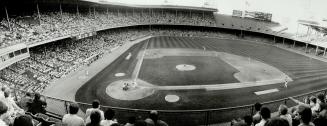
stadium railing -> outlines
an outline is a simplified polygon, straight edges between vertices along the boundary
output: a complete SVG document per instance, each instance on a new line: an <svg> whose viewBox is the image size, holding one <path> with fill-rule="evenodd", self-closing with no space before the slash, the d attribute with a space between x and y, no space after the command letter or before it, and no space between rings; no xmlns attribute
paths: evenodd
<svg viewBox="0 0 327 126"><path fill-rule="evenodd" d="M231 107L213 109L195 110L157 110L161 119L167 122L170 126L193 125L218 125L221 123L229 122L233 119L238 118L242 118L243 116L250 115L252 116L255 112L253 103L249 105L246 105ZM68 113L68 108L69 104L73 103L78 103L81 109L78 114L82 117L84 117L84 111L88 108L92 107L91 104L79 102L69 101L48 96L44 96L48 105L47 107L47 111L49 115L56 117L59 119L65 114ZM139 109L126 108L109 106L101 106L102 111L108 108L114 109L116 113L116 117L120 123L126 123L128 117L132 116L146 118L151 110ZM290 107L298 105L288 98L283 98L281 99L264 102L262 104L267 107L273 112L277 111L280 104L284 104ZM319 90L294 96L291 96L295 99L302 101L305 97L315 95L322 93L326 96L327 88ZM13 92L16 99L20 99L26 91L13 89Z"/></svg>

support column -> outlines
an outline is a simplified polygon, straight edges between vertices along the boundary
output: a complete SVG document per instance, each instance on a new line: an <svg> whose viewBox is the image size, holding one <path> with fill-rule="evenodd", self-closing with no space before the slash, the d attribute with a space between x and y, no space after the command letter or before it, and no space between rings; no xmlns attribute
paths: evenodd
<svg viewBox="0 0 327 126"><path fill-rule="evenodd" d="M164 13L163 9L162 8L162 17Z"/></svg>
<svg viewBox="0 0 327 126"><path fill-rule="evenodd" d="M274 42L276 45L276 37L274 35Z"/></svg>
<svg viewBox="0 0 327 126"><path fill-rule="evenodd" d="M61 19L63 14L61 2L59 6L60 11Z"/></svg>
<svg viewBox="0 0 327 126"><path fill-rule="evenodd" d="M285 38L283 38L283 46L285 42Z"/></svg>
<svg viewBox="0 0 327 126"><path fill-rule="evenodd" d="M89 6L89 15L91 15L91 8Z"/></svg>
<svg viewBox="0 0 327 126"><path fill-rule="evenodd" d="M318 50L319 46L317 44L315 54L316 56L318 54Z"/></svg>
<svg viewBox="0 0 327 126"><path fill-rule="evenodd" d="M204 20L204 12L203 10L202 17Z"/></svg>
<svg viewBox="0 0 327 126"><path fill-rule="evenodd" d="M307 51L308 43L306 43L305 52L306 54Z"/></svg>
<svg viewBox="0 0 327 126"><path fill-rule="evenodd" d="M326 54L326 48L325 46L323 56L327 55Z"/></svg>
<svg viewBox="0 0 327 126"><path fill-rule="evenodd" d="M95 20L96 19L95 8L94 6L93 8L93 12Z"/></svg>
<svg viewBox="0 0 327 126"><path fill-rule="evenodd" d="M293 40L294 44L293 42L293 48L295 48L295 44L296 44L295 40Z"/></svg>
<svg viewBox="0 0 327 126"><path fill-rule="evenodd" d="M77 16L79 16L79 6L78 5L76 6Z"/></svg>
<svg viewBox="0 0 327 126"><path fill-rule="evenodd" d="M106 9L107 18L109 19L109 17L108 6Z"/></svg>
<svg viewBox="0 0 327 126"><path fill-rule="evenodd" d="M8 10L7 12L7 7L5 6L6 19L7 19L9 30L12 31L11 24L9 19Z"/></svg>
<svg viewBox="0 0 327 126"><path fill-rule="evenodd" d="M134 11L132 13L134 18L135 14L134 9L134 7L132 11Z"/></svg>
<svg viewBox="0 0 327 126"><path fill-rule="evenodd" d="M125 12L126 17L128 17L128 9L126 9Z"/></svg>
<svg viewBox="0 0 327 126"><path fill-rule="evenodd" d="M39 22L40 25L41 23L41 18L39 9L38 2L37 4L37 10Z"/></svg>

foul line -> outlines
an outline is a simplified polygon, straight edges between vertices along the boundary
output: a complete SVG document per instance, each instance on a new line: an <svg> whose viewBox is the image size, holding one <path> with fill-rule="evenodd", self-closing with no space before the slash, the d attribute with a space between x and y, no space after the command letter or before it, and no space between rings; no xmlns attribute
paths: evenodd
<svg viewBox="0 0 327 126"><path fill-rule="evenodd" d="M132 78L134 81L135 82L136 82L136 78L137 79L142 65L143 61L146 51L149 41L149 40L148 38L146 45L144 49L144 51L141 57L137 63L135 67L134 72L135 72L137 73L133 74Z"/></svg>
<svg viewBox="0 0 327 126"><path fill-rule="evenodd" d="M254 92L256 95L261 95L271 93L278 92L279 90L275 88L273 89L266 90Z"/></svg>

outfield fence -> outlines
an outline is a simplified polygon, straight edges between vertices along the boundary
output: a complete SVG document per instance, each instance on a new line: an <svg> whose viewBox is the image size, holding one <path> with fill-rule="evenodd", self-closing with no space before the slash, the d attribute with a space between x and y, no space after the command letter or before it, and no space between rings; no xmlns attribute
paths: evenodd
<svg viewBox="0 0 327 126"><path fill-rule="evenodd" d="M157 110L161 119L165 121L171 126L181 126L185 125L189 126L198 125L218 125L221 123L229 122L233 119L240 118L247 115L251 115L252 116L255 112L253 103L252 105L247 105L232 107L212 109L196 110ZM59 120L64 114L68 113L68 106L74 101L69 101L56 98L48 96L42 96L45 98L48 105L47 108L48 114L56 116ZM101 106L102 111L108 108L112 108L116 113L116 117L120 123L127 123L128 117L133 116L137 117L146 118L151 110L139 109L126 108L107 106ZM280 104L284 104L288 106L297 106L294 102L288 98L281 99L270 101L262 103L264 107L265 106L269 108L272 112L276 112ZM302 101L304 98L322 93L326 96L327 88L325 89L319 90L303 94L292 96L295 99ZM78 114L84 118L84 112L86 109L91 107L91 104L78 102L74 102L79 104L81 109ZM25 91L19 90L14 90L13 92L16 99L20 99L19 97L24 95Z"/></svg>

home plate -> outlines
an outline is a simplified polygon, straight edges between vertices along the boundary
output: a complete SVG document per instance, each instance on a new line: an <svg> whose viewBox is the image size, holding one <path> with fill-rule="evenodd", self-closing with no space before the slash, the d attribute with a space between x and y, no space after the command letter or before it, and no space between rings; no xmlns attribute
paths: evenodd
<svg viewBox="0 0 327 126"><path fill-rule="evenodd" d="M279 90L275 88L276 89L272 89L260 91L254 92L256 95L261 95L275 92L278 92Z"/></svg>

